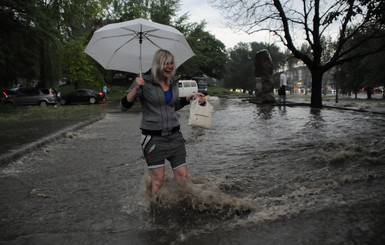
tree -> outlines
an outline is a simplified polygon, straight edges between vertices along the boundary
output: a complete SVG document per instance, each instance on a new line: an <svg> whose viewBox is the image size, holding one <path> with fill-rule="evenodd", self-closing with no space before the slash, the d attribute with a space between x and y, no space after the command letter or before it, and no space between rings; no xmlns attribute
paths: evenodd
<svg viewBox="0 0 385 245"><path fill-rule="evenodd" d="M99 70L91 62L91 58L87 56L84 52L84 40L79 39L67 42L65 49L66 50L65 57L66 76L71 82L75 84L75 88L90 88L99 89L104 81L103 77Z"/></svg>
<svg viewBox="0 0 385 245"><path fill-rule="evenodd" d="M53 0L47 2L47 9L51 9L52 15L51 21L54 21L57 29L60 30L62 37L64 41L70 40L74 38L80 37L87 36L92 29L96 26L100 24L101 20L99 19L104 19L107 14L105 11L109 6L112 0Z"/></svg>
<svg viewBox="0 0 385 245"><path fill-rule="evenodd" d="M65 46L66 42L74 38L87 35L90 31L93 25L93 21L101 16L102 10L112 0L49 0L20 0L16 1L12 0L3 0L0 4L0 27L2 30L2 34L0 38L0 75L2 86L7 87L15 83L21 82L28 86L33 85L38 81L40 86L49 87L56 86L62 72L63 66L63 46Z"/></svg>
<svg viewBox="0 0 385 245"><path fill-rule="evenodd" d="M151 2L150 15L150 19L156 22L167 25L171 25L172 19L172 18L176 16L176 13L179 7L179 0L155 0Z"/></svg>
<svg viewBox="0 0 385 245"><path fill-rule="evenodd" d="M186 23L187 16L185 15L175 22L175 27L185 35L188 42L195 54L195 56L190 59L179 68L178 72L184 75L191 75L204 74L210 77L220 79L223 77L225 69L225 65L227 58L225 47L225 45L211 34L204 30L206 24L204 21L200 23Z"/></svg>
<svg viewBox="0 0 385 245"><path fill-rule="evenodd" d="M240 88L244 90L249 90L251 82L253 81L255 76L254 73L254 68L253 64L254 60L251 54L250 49L250 45L242 42L237 44L234 48L229 50L229 59L226 65L226 74L224 80L224 85L226 88L235 89Z"/></svg>
<svg viewBox="0 0 385 245"><path fill-rule="evenodd" d="M383 20L384 1L372 0L338 0L334 1L322 0L283 1L279 0L254 0L250 1L236 0L212 0L215 7L220 8L231 21L230 26L244 30L248 33L253 33L261 31L268 31L277 37L292 53L295 57L303 62L309 69L312 75L312 86L311 107L322 108L322 99L321 92L323 75L331 68L349 61L376 53L381 50L385 49L385 40L380 47L356 54L354 50L360 46L367 45L370 40L377 39L385 39L382 31L385 27ZM322 44L322 38L336 34L334 50L329 59L325 56L325 48ZM349 48L344 47L353 39L356 33L364 29L369 25L373 27L365 38ZM312 50L310 54L300 50L301 43L296 40L304 40Z"/></svg>
<svg viewBox="0 0 385 245"><path fill-rule="evenodd" d="M273 63L274 71L277 71L283 67L285 63L285 54L280 52L278 46L265 43L251 42L253 43L244 43L240 42L233 49L229 49L229 59L226 66L227 70L224 80L225 87L233 89L240 88L244 90L253 91L255 88L255 79L254 62L255 54L259 51L263 49L268 50L271 56Z"/></svg>
<svg viewBox="0 0 385 245"><path fill-rule="evenodd" d="M52 86L57 80L61 70L60 51L60 34L50 20L43 1L30 1L24 0L16 1L4 0L0 5L0 27L2 30L2 34L0 38L0 72L2 86L9 86L15 83L22 81L28 85L32 85L37 79L41 86Z"/></svg>
<svg viewBox="0 0 385 245"><path fill-rule="evenodd" d="M338 70L335 75L335 78L340 85L341 89L348 91L357 91L363 88L369 89L376 86L385 86L385 76L383 64L385 63L385 51L382 51L370 56L365 57L361 59L357 59L350 62L347 62L342 65L338 67ZM368 49L372 49L382 45L382 42L379 40L373 40L366 46L362 46L358 48L353 51L359 53L364 52ZM362 39L366 39L367 32L361 33L361 32L356 34L354 40L348 46L354 46L356 42L360 42Z"/></svg>

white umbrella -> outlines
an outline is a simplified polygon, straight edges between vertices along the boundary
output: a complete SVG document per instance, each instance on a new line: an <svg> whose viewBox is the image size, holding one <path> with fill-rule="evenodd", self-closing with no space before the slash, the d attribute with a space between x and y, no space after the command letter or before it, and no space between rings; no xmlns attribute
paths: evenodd
<svg viewBox="0 0 385 245"><path fill-rule="evenodd" d="M174 56L175 69L194 55L183 34L174 28L169 26L142 19L136 19L134 20L107 25L95 31L85 50L85 52L98 62L106 69L123 71L135 73L141 73L150 69L155 52L159 49L164 49L170 51Z"/></svg>

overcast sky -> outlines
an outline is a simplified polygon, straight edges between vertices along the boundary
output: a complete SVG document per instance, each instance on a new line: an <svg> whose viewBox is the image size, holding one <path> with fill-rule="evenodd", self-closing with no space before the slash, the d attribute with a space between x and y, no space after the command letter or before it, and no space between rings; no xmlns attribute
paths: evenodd
<svg viewBox="0 0 385 245"><path fill-rule="evenodd" d="M226 48L232 48L240 42L269 42L269 37L264 35L258 34L249 35L243 32L236 32L224 26L226 21L221 14L219 10L215 9L208 4L206 0L181 0L181 4L180 8L179 15L189 12L190 16L189 21L194 22L200 23L202 20L206 20L207 24L205 30L209 32L226 45Z"/></svg>

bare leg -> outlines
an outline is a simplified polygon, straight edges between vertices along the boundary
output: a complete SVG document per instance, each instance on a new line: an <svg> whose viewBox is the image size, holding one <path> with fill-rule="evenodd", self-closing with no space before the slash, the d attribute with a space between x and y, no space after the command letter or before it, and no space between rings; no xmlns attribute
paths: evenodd
<svg viewBox="0 0 385 245"><path fill-rule="evenodd" d="M151 192L153 193L157 191L163 186L165 173L165 167L162 167L158 168L150 170L151 184Z"/></svg>
<svg viewBox="0 0 385 245"><path fill-rule="evenodd" d="M174 171L174 175L177 180L179 181L181 180L185 180L188 176L188 169L186 165L175 169Z"/></svg>

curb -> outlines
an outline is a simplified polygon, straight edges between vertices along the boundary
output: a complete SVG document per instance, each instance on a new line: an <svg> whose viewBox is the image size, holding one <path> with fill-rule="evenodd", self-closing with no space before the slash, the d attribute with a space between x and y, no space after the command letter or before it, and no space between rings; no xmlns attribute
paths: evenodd
<svg viewBox="0 0 385 245"><path fill-rule="evenodd" d="M241 101L246 101L250 103L257 104L265 105L282 106L294 107L297 106L305 106L310 107L310 103L302 102L296 102L286 101L286 104L284 105L280 104L276 102L266 103L257 103L257 101L256 100L246 99L248 100L243 100ZM359 112L370 113L374 114L385 115L385 112L378 111L372 110L368 110L355 108L347 107L336 106L328 105L323 105L323 108L333 109L344 110L354 111Z"/></svg>
<svg viewBox="0 0 385 245"><path fill-rule="evenodd" d="M42 138L42 139L36 141L28 144L23 145L17 149L13 150L10 150L13 152L1 155L0 156L0 167L3 167L16 160L20 158L25 154L42 147L55 140L66 136L67 133L72 131L76 131L87 126L97 122L104 118L105 114L104 114L95 118L82 122L78 123L74 125L61 130L57 132Z"/></svg>

